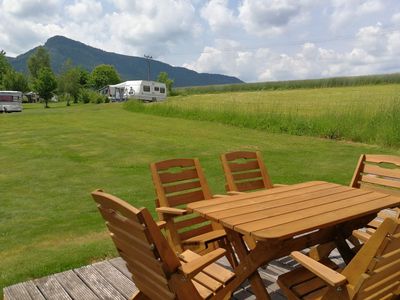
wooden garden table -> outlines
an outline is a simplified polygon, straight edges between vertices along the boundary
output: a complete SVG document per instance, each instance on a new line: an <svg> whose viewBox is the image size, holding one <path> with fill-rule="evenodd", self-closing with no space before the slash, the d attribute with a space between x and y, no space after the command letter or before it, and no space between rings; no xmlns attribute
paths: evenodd
<svg viewBox="0 0 400 300"><path fill-rule="evenodd" d="M227 233L228 238L233 245L240 260L239 264L235 269L237 281L244 277L249 277L253 291L258 299L269 299L257 269L274 259L289 255L292 251L304 249L314 245L335 241L340 252L345 261L351 258L352 252L345 241L346 237L350 236L353 230L364 226L374 218L379 211L385 208L400 206L400 197L340 185L321 181L313 181L227 197L196 202L188 204L188 209L198 213L207 219L215 221L223 225ZM256 246L249 251L243 240L243 236L249 236L256 240Z"/></svg>

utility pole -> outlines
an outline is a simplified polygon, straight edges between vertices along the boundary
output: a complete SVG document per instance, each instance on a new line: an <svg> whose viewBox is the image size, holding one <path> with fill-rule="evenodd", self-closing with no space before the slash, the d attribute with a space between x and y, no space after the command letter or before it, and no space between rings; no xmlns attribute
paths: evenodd
<svg viewBox="0 0 400 300"><path fill-rule="evenodd" d="M150 81L150 59L152 59L152 56L148 55L144 55L145 59L147 60L148 70L148 81Z"/></svg>

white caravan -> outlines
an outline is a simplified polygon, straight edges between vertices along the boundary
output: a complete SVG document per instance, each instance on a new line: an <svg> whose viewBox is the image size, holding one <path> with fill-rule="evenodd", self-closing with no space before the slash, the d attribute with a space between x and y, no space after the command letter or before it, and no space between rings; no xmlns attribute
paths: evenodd
<svg viewBox="0 0 400 300"><path fill-rule="evenodd" d="M22 99L23 95L22 92L16 91L0 91L0 113L3 112L5 113L10 112L20 112L23 110L22 105Z"/></svg>
<svg viewBox="0 0 400 300"><path fill-rule="evenodd" d="M110 92L114 91L115 95L111 94L111 97L119 98L118 97L117 93L123 89L123 99L137 99L146 101L150 102L157 101L161 101L165 100L167 96L166 85L163 83L152 81L136 80L138 81L129 81L123 82L119 84L114 85L110 85L109 88Z"/></svg>

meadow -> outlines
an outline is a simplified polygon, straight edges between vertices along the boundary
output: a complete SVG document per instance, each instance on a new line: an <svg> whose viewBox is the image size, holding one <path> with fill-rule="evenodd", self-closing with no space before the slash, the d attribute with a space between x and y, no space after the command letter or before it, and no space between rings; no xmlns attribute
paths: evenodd
<svg viewBox="0 0 400 300"><path fill-rule="evenodd" d="M146 105L136 102L128 102L126 108L131 111L171 117L176 117L197 120L205 120L247 128L262 130L271 133L284 133L293 135L312 136L373 144L396 148L400 147L400 84L376 85L289 90L275 90L208 94L186 95L177 96L164 103L156 103L152 105Z"/></svg>
<svg viewBox="0 0 400 300"><path fill-rule="evenodd" d="M274 133L260 126L248 126L244 123L227 122L219 119L218 108L225 114L221 99L214 95L172 98L161 106L156 105L140 106L140 112L133 112L116 103L75 105L66 108L65 103L51 104L51 109L44 109L41 104L26 105L22 113L0 115L2 138L0 145L0 204L0 292L4 287L14 283L40 277L94 262L117 255L90 194L94 189L101 188L122 198L138 207L147 206L154 215L154 201L155 195L148 166L150 162L179 157L199 157L213 193L224 193L224 179L218 156L223 152L244 149L261 151L273 182L288 184L312 180L323 180L345 184L349 183L359 155L363 153L383 153L400 155L400 149L323 138ZM224 95L229 107L235 102L235 114L258 114L258 110L264 109L257 99L265 99L263 94L253 93L242 95L234 93ZM317 95L302 104L303 94L299 91L298 96L282 92L282 100L266 99L271 103L276 103L290 110L297 106L304 107L303 115L326 108L326 106L316 107L321 101L330 101ZM186 116L177 114L177 108L190 115L191 109L200 112L196 120L185 120ZM380 107L372 98L365 100L366 106L360 96L360 107ZM398 90L397 86L387 86L380 93L394 95ZM171 115L147 110L164 106L172 111ZM338 90L343 96L353 93ZM203 114L207 115L210 120L204 120ZM372 93L359 91L362 95ZM284 97L291 103L285 104Z"/></svg>

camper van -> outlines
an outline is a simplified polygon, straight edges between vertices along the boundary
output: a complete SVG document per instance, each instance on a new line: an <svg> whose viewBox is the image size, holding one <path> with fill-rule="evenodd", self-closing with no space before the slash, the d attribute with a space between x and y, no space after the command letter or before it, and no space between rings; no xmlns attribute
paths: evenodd
<svg viewBox="0 0 400 300"><path fill-rule="evenodd" d="M23 95L22 92L16 91L0 91L0 113L5 112L3 113L12 112L21 112L23 108L22 107L22 99Z"/></svg>
<svg viewBox="0 0 400 300"><path fill-rule="evenodd" d="M122 95L124 100L131 99L137 99L142 100L147 102L160 101L165 100L167 96L166 85L163 83L152 81L136 80L138 81L129 81L123 82L119 84L114 85L110 85L109 88L111 98L120 98L122 89L124 94Z"/></svg>

